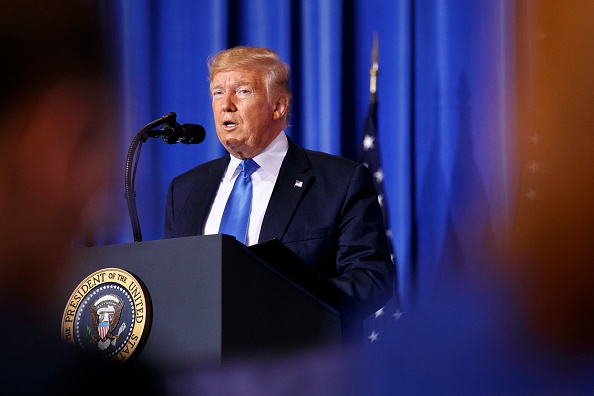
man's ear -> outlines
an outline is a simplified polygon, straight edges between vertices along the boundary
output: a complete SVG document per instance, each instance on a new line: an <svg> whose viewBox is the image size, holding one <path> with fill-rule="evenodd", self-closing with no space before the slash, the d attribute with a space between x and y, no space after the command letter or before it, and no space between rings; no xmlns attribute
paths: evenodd
<svg viewBox="0 0 594 396"><path fill-rule="evenodd" d="M20 155L19 161L22 169L26 171L39 172L39 183L43 183L48 190L65 188L68 184L67 180L70 170L72 154L79 139L80 127L87 111L84 103L77 103L79 98L75 87L67 84L59 84L46 91L32 108L29 118L21 130Z"/></svg>
<svg viewBox="0 0 594 396"><path fill-rule="evenodd" d="M278 120L284 118L286 113L288 109L288 99L285 95L281 95L277 100L275 104L275 107L273 113L273 120Z"/></svg>
<svg viewBox="0 0 594 396"><path fill-rule="evenodd" d="M35 102L21 131L18 162L24 174L26 186L33 191L44 194L59 194L51 197L70 192L72 188L80 189L87 186L73 186L73 184L83 182L80 177L81 167L86 168L83 162L87 153L82 152L90 147L88 143L92 124L96 121L97 106L94 102L92 95L93 91L89 83L76 80L70 80L61 82L52 86Z"/></svg>

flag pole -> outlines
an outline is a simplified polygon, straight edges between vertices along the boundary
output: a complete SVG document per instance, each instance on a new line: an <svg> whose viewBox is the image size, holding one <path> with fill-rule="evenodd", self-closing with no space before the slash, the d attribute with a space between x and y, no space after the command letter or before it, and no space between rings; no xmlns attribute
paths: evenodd
<svg viewBox="0 0 594 396"><path fill-rule="evenodd" d="M381 164L377 126L377 80L379 71L378 56L378 34L374 31L371 58L371 66L369 70L370 80L369 90L370 94L370 101L364 124L362 145L362 149L359 155L359 162L365 165L373 176L374 185L378 194L378 198L385 224L391 258L395 261L391 232L389 228L389 220L387 202L384 195L384 188L383 184L384 176ZM385 332L391 327L391 323L399 320L402 315L398 287L398 276L396 272L394 280L394 290L392 299L373 315L364 321L364 325L369 343L375 343L387 334L380 335L380 331ZM383 317L385 312L391 317Z"/></svg>
<svg viewBox="0 0 594 396"><path fill-rule="evenodd" d="M378 60L378 39L377 32L374 32L373 41L372 54L371 59L372 65L369 71L370 77L370 99L372 103L376 103L377 81L377 77L379 69Z"/></svg>

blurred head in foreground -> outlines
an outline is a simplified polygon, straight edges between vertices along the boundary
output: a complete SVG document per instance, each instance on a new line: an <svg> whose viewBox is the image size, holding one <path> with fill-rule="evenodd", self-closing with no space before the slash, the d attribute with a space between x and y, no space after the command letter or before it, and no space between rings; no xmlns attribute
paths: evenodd
<svg viewBox="0 0 594 396"><path fill-rule="evenodd" d="M106 77L101 32L96 10L90 7L91 2L69 0L54 2L0 0L0 50L4 56L0 96L0 121L2 125L0 154L0 301L19 304L40 303L64 270L63 257L74 238L90 226L85 221L107 180L110 152L105 135L105 99L108 87Z"/></svg>
<svg viewBox="0 0 594 396"><path fill-rule="evenodd" d="M513 280L525 318L539 340L545 344L567 353L591 352L594 348L594 107L594 49L591 38L594 34L594 3L587 0L569 2L562 7L555 1L529 2L518 3L517 41L518 83L517 109L518 121L516 129L519 177L513 228L508 236L506 255L502 262L505 271Z"/></svg>

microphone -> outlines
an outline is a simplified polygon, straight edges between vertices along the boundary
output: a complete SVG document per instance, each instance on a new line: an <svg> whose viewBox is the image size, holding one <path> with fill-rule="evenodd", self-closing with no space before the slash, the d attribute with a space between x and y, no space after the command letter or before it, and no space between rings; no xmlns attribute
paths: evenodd
<svg viewBox="0 0 594 396"><path fill-rule="evenodd" d="M181 143L186 144L198 144L204 141L206 134L204 127L197 124L185 124L181 125L174 121L174 122L165 123L161 129L162 130L153 130L148 132L148 137L161 137L166 143L171 144Z"/></svg>

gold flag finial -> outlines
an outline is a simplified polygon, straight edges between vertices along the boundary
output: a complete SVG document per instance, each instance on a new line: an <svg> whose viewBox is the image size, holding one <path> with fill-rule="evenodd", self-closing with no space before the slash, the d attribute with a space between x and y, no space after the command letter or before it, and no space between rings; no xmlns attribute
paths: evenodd
<svg viewBox="0 0 594 396"><path fill-rule="evenodd" d="M377 88L377 77L379 68L378 63L378 41L377 32L374 32L373 40L372 57L372 65L369 71L370 75L370 90L371 100L375 100Z"/></svg>

